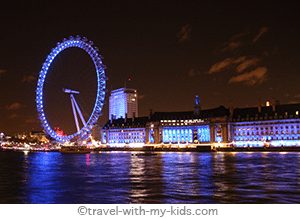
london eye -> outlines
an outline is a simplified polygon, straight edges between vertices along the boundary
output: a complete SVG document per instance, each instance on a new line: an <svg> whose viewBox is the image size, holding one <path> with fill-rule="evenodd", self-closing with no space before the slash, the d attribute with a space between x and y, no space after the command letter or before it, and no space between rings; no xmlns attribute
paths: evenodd
<svg viewBox="0 0 300 219"><path fill-rule="evenodd" d="M47 57L39 74L36 92L36 105L39 119L44 132L56 141L62 143L80 141L86 140L90 135L93 127L102 113L102 109L105 102L106 82L107 78L105 72L106 67L102 62L103 57L98 54L99 49L93 46L93 42L84 37L72 37L65 39L56 46Z"/></svg>

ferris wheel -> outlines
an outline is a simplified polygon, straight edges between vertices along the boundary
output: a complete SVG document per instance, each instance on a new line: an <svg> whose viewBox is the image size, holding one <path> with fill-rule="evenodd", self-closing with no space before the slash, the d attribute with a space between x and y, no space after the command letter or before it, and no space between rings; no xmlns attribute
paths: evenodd
<svg viewBox="0 0 300 219"><path fill-rule="evenodd" d="M106 66L102 62L103 57L98 54L99 49L93 46L93 42L84 37L75 37L70 36L69 39L65 39L55 47L47 57L39 74L36 92L36 105L39 119L44 130L50 137L61 143L84 140L90 136L93 127L102 113L102 109L105 102L106 84L107 77L105 75Z"/></svg>

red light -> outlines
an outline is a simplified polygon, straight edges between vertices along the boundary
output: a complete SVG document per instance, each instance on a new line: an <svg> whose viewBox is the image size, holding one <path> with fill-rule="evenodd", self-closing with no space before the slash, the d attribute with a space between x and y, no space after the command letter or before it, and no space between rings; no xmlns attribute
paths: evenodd
<svg viewBox="0 0 300 219"><path fill-rule="evenodd" d="M57 131L55 131L58 135L65 136L67 135L64 135L64 132L59 130L61 129L59 127L55 127L55 130Z"/></svg>

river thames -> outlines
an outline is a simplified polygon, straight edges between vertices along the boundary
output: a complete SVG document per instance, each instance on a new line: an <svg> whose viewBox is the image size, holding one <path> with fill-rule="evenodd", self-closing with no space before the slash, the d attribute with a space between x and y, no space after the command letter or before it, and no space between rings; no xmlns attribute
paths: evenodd
<svg viewBox="0 0 300 219"><path fill-rule="evenodd" d="M197 203L201 204L244 203L300 203L300 152L242 152L238 153L230 152L202 153L195 152L191 153L183 152L159 152L151 156L144 156L136 152L93 152L89 154L62 154L58 152L4 152L0 151L0 203L29 203L76 204L80 203L93 204L135 204L180 204L184 203L188 204Z"/></svg>

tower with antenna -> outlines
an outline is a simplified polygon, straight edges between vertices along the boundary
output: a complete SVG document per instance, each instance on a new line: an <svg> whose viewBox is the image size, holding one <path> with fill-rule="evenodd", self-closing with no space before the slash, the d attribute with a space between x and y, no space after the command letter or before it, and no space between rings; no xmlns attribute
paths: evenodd
<svg viewBox="0 0 300 219"><path fill-rule="evenodd" d="M195 99L194 110L194 115L197 119L200 115L201 109L201 104L199 95L195 95Z"/></svg>

